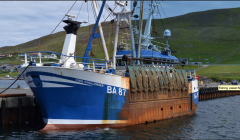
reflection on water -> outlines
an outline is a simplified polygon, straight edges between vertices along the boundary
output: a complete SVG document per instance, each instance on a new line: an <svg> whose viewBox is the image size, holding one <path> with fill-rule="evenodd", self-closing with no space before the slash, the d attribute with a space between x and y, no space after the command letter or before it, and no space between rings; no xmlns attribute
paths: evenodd
<svg viewBox="0 0 240 140"><path fill-rule="evenodd" d="M97 139L161 139L174 139L179 138L206 139L213 139L240 138L240 126L239 117L240 111L239 104L240 96L234 96L230 97L205 101L199 102L197 111L195 115L181 117L169 120L161 121L154 123L145 124L132 126L124 128L113 129L109 128L102 129L86 130L76 131L78 130L58 131L60 130L48 131L39 131L38 132L39 128L31 126L15 127L10 127L0 128L0 139L40 139L44 138L55 139L90 139L88 138Z"/></svg>

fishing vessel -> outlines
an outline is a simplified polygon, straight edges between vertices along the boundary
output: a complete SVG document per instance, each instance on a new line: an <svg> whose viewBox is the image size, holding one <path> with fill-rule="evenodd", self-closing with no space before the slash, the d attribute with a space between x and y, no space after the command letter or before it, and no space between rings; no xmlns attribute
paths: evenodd
<svg viewBox="0 0 240 140"><path fill-rule="evenodd" d="M178 58L171 55L168 43L166 43L166 47L164 51L160 51L157 46L152 43L152 37L147 37L150 31L151 19L152 14L149 15L143 36L141 29L137 30L132 25L132 21L133 11L127 11L124 3L117 2L116 4L122 7L122 11L118 12L111 11L116 17L116 26L113 55L112 60L109 59L107 49L104 45L104 36L99 21L103 11L106 1L103 0L99 13L95 1L91 1L95 10L96 20L92 33L88 41L88 44L84 56L80 57L75 56L76 48L76 35L78 29L83 22L74 21L72 15L67 15L68 19L62 21L67 24L64 28L66 32L66 37L61 54L55 53L61 56L59 62L51 64L41 62L41 55L48 52L39 51L39 62L36 62L32 57L32 61L28 62L27 55L35 52L25 52L25 62L19 67L18 71L23 74L24 79L33 92L41 111L43 120L46 125L44 129L62 129L108 127L120 127L168 119L179 116L194 114L196 110L198 101L198 82L195 72L176 68L172 65L179 64ZM101 37L105 55L105 60L90 57L92 39ZM130 33L130 50L120 46L124 43L118 40L119 29L123 22L127 23ZM171 34L169 30L165 30L164 34L167 39ZM135 43L134 36L139 35L140 40ZM75 58L81 58L83 62L77 62ZM150 3L150 5L156 6L157 4ZM98 28L99 34L95 33ZM133 5L137 6L136 1ZM141 28L141 21L139 23Z"/></svg>

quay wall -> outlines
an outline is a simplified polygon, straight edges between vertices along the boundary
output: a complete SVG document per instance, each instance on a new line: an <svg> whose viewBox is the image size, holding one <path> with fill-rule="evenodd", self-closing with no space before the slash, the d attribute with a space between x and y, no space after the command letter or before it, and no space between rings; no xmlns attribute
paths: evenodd
<svg viewBox="0 0 240 140"><path fill-rule="evenodd" d="M33 96L26 96L26 94L0 94L0 125L3 126L7 125L26 124L40 124L44 123L42 121L41 113L38 106L34 103L34 99Z"/></svg>
<svg viewBox="0 0 240 140"><path fill-rule="evenodd" d="M224 91L218 90L218 87L211 87L207 88L203 87L205 88L200 88L199 91L199 101L201 101L211 99L226 97L231 96L240 95L240 91Z"/></svg>

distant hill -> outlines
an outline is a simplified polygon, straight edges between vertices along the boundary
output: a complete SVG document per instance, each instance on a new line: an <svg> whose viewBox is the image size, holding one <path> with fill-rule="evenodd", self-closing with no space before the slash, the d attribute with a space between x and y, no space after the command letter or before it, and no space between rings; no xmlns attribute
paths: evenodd
<svg viewBox="0 0 240 140"><path fill-rule="evenodd" d="M40 51L51 51L61 53L65 38L66 34L63 28L63 31L52 34L50 38L37 50ZM46 37L48 35L41 37L30 41L25 43L14 46L1 47L0 50L0 52L5 53L11 53L16 52L21 53L31 51L35 51L36 49ZM77 34L77 38L76 49L78 49L84 41L88 39L92 30L94 25L92 25L88 26L80 27ZM102 50L99 46L101 40L95 39L94 38L92 45L93 50L93 54L97 57L104 58L104 54ZM83 55L87 45L87 42L85 45L81 47L77 53L78 56L82 56ZM103 29L105 29L109 27L110 23L109 22L102 24ZM104 35L107 42L107 39L109 34L110 33L105 31L104 34ZM113 47L112 42L111 44L109 43L108 47L110 48L109 51L111 51ZM111 27L114 26L116 25L111 25ZM114 32L111 32L111 36L113 33Z"/></svg>
<svg viewBox="0 0 240 140"><path fill-rule="evenodd" d="M196 12L161 20L157 19L154 19L155 29L159 35L163 35L164 28L166 29L170 29L172 33L172 37L170 39L170 47L175 56L183 58L184 57L191 59L190 61L198 61L200 55L200 60L203 64L207 63L230 64L240 64L240 8L234 8L232 9L225 9L211 10L200 12ZM53 34L51 37L39 50L44 51L52 51L61 53L65 37L65 32L64 31ZM40 42L44 40L45 36L22 44L14 46L0 48L0 52L8 53L19 52L33 51L36 49ZM114 39L115 25L108 22L103 24L104 35L109 52L110 56L112 56L112 52L113 46L112 42ZM90 29L90 33L94 25L89 26L91 27L80 27L77 37L77 49L88 38ZM99 44L99 40L94 38L93 45L93 54L97 57L104 58L104 54ZM78 56L83 56L87 44L85 44L77 53ZM120 33L125 33L124 29L120 29ZM120 34L119 39L124 35L125 34ZM134 26L136 24L133 22ZM162 22L164 23L162 26Z"/></svg>
<svg viewBox="0 0 240 140"><path fill-rule="evenodd" d="M166 24L165 28L170 28L172 31L172 36L171 48L179 53L181 52L183 54L175 54L178 56L182 56L182 57L188 53L193 53L192 57L200 56L198 54L206 54L202 56L200 61L206 62L204 59L212 58L208 55L212 55L221 59L221 61L217 64L240 64L240 8L235 8L231 9L227 9L209 10L207 11L190 13L185 15L169 18L170 25Z"/></svg>

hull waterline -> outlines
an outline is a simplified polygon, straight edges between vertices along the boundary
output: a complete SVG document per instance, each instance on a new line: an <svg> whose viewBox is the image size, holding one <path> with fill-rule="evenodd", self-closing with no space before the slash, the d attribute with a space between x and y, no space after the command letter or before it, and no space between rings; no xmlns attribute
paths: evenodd
<svg viewBox="0 0 240 140"><path fill-rule="evenodd" d="M33 67L28 68L24 74L25 81L27 82L37 100L43 117L43 120L46 125L44 130L55 129L81 129L113 127L121 127L138 124L157 121L181 116L194 114L196 110L198 101L198 92L194 92L189 94L184 91L167 91L168 93L164 95L164 91L159 91L155 99L154 98L144 101L133 101L136 95L130 92L130 78L111 74L95 73L90 71L86 71L66 68L44 67ZM171 93L171 98L169 97L170 92L180 93L176 94ZM154 95L154 93L147 93ZM20 72L24 69L23 67Z"/></svg>

